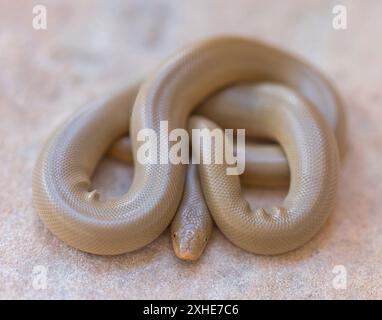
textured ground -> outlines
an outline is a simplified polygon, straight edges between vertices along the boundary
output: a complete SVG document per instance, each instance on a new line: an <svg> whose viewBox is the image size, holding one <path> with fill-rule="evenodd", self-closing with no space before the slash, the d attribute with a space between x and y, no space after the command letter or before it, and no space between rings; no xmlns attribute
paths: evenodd
<svg viewBox="0 0 382 320"><path fill-rule="evenodd" d="M382 44L379 40L382 29L382 2L378 0L340 1L348 8L348 30L340 31L332 29L332 9L335 1L287 1L265 0L207 1L203 0L185 1L37 1L48 7L48 29L38 31L31 28L33 2L0 0L0 286L0 298L241 298L248 299L271 298L382 298L382 196L382 169L381 165L382 131L381 121L382 113ZM150 245L138 252L115 257L103 257L82 253L67 246L51 234L40 221L32 205L31 192L31 172L37 156L44 142L53 129L67 116L83 104L136 77L147 73L164 57L182 45L207 36L222 33L235 33L262 39L303 56L322 69L334 80L345 100L348 119L348 153L342 171L337 207L322 231L304 247L291 253L275 257L265 257L249 254L234 246L215 229L205 254L197 264L182 263L173 256L168 230ZM93 183L107 194L120 194L128 189L132 170L119 163L108 160L101 164ZM286 190L265 191L253 190L245 192L252 205L258 205L281 200ZM347 290L337 290L333 268L341 264L347 269ZM47 269L47 289L36 290L36 275L32 271L37 265Z"/></svg>

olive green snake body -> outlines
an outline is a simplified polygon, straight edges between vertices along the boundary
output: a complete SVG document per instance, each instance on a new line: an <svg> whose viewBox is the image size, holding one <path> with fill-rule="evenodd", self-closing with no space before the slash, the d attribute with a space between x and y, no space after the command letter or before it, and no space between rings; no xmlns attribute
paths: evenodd
<svg viewBox="0 0 382 320"><path fill-rule="evenodd" d="M71 246L87 252L105 255L120 254L141 248L153 241L172 223L171 231L176 255L184 260L197 260L204 249L212 228L212 219L227 238L242 249L258 254L279 254L295 249L310 240L324 223L334 206L338 178L339 154L343 155L344 125L341 101L330 83L314 68L289 54L257 41L233 37L219 37L200 42L180 50L164 62L141 84L136 84L82 108L57 129L45 146L36 164L33 180L33 199L41 218L54 234ZM136 152L143 142L136 140L140 129L150 128L158 133L161 120L168 120L169 130L177 128L245 128L247 137L275 140L278 144L246 145L246 170L241 182L251 185L270 186L285 185L290 181L288 194L281 207L252 209L241 195L239 176L226 174L227 163L190 165L186 176L187 165L181 164L140 164L136 158ZM126 195L116 199L100 199L98 192L91 187L91 177L99 161L107 153L133 161L135 168L132 184ZM202 155L214 154L216 146L202 149ZM122 138L129 133L131 139Z"/></svg>

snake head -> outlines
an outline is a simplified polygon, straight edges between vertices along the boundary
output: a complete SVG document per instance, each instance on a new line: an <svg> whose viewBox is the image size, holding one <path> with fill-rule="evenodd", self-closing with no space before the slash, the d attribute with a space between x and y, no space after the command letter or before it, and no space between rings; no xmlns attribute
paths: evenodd
<svg viewBox="0 0 382 320"><path fill-rule="evenodd" d="M190 261L194 261L199 259L205 248L208 240L208 235L205 230L203 230L194 225L188 225L177 230L172 232L172 241L174 250L177 257L183 260Z"/></svg>

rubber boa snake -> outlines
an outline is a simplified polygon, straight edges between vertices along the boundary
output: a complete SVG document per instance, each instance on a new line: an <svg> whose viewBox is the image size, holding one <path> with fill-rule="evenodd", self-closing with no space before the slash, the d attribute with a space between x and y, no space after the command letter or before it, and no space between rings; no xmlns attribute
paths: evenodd
<svg viewBox="0 0 382 320"><path fill-rule="evenodd" d="M343 154L344 136L344 122L341 102L335 90L322 74L306 63L285 52L254 40L235 37L219 37L197 43L180 50L165 61L141 85L133 85L118 93L114 93L80 109L55 131L44 147L36 163L33 178L33 200L42 220L54 234L71 246L87 252L105 255L121 254L139 249L156 239L173 220L172 233L175 252L181 259L194 260L200 256L211 231L212 222L208 210L215 223L229 240L245 250L258 254L278 254L292 250L306 243L320 228L334 207L338 174L339 154ZM289 191L282 206L252 210L242 196L239 177L225 175L227 165L203 164L190 166L186 183L186 166L181 164L141 164L136 161L136 152L141 144L136 138L141 129L150 128L159 133L160 120L168 121L170 130L176 128L245 128L247 136L274 140L281 145L249 146L247 153L247 177L256 177L255 185L272 185L285 184L290 175ZM115 142L129 132L135 169L132 184L127 194L117 199L100 200L98 192L91 187L91 177L99 161ZM202 149L202 154L215 153L213 149ZM192 112L199 114L190 117Z"/></svg>

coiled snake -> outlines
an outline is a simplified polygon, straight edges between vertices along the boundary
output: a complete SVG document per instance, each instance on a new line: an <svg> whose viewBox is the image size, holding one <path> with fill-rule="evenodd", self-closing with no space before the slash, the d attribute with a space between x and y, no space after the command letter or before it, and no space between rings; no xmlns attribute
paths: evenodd
<svg viewBox="0 0 382 320"><path fill-rule="evenodd" d="M41 218L54 234L71 246L87 252L106 255L120 254L141 248L157 238L172 221L172 235L175 252L181 259L194 260L200 256L211 232L212 221L208 212L225 236L239 247L256 254L278 254L297 248L309 240L322 226L333 207L336 193L339 159L338 144L342 153L344 126L341 103L334 89L320 73L304 62L284 52L254 40L232 37L219 37L200 42L179 51L168 59L140 85L133 85L123 91L105 98L83 108L56 130L43 149L35 167L33 181L33 199ZM185 164L142 164L136 161L136 152L141 143L136 138L140 129L150 128L159 133L160 120L168 120L169 130L176 128L246 128L246 136L272 139L281 144L248 146L246 152L247 170L243 177L245 183L260 185L278 185L287 183L290 174L289 192L282 206L252 210L241 194L239 176L225 174L226 164L210 164L190 165L187 176ZM133 182L127 194L117 199L100 199L98 192L91 187L91 176L98 162L106 152L122 157L129 154L129 144L126 139L118 140L129 132L135 168ZM214 153L213 147L201 150L203 154Z"/></svg>

